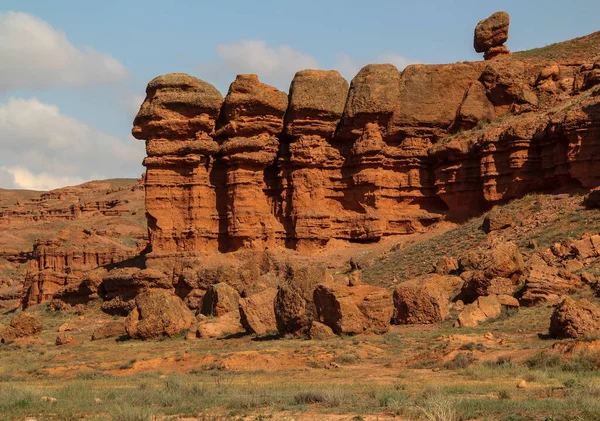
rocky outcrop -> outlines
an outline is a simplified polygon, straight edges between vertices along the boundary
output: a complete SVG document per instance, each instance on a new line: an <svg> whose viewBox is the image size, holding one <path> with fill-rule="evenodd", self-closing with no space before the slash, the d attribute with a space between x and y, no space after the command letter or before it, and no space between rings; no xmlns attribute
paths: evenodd
<svg viewBox="0 0 600 421"><path fill-rule="evenodd" d="M229 312L238 311L240 296L238 292L233 288L222 281L221 283L210 286L203 298L201 313L207 316L221 316Z"/></svg>
<svg viewBox="0 0 600 421"><path fill-rule="evenodd" d="M467 303L473 302L480 296L504 294L511 295L514 291L518 279L525 268L524 262L521 254L516 244L509 242L497 244L487 251L482 253L469 252L467 255L460 259L460 266L462 271L461 276L465 281L461 294L461 299Z"/></svg>
<svg viewBox="0 0 600 421"><path fill-rule="evenodd" d="M283 227L279 219L281 187L277 185L276 180L266 180L270 168L275 165L279 148L279 136L283 129L283 119L288 103L286 94L268 85L261 83L256 75L239 75L231 85L222 107L217 126L216 137L220 145L220 151L225 170L225 197L227 250L235 250L242 247L273 246L282 242L285 237Z"/></svg>
<svg viewBox="0 0 600 421"><path fill-rule="evenodd" d="M244 332L244 328L240 323L239 313L237 311L225 313L221 316L210 319L201 320L196 331L196 336L200 338L216 338L224 336L233 335Z"/></svg>
<svg viewBox="0 0 600 421"><path fill-rule="evenodd" d="M502 314L503 309L518 309L520 303L513 297L505 295L490 295L480 297L474 302L465 306L464 308L458 316L456 323L456 327L473 327L478 325L483 322L496 318Z"/></svg>
<svg viewBox="0 0 600 421"><path fill-rule="evenodd" d="M184 330L189 328L195 318L179 297L166 290L158 289L149 289L137 295L135 299L135 307L131 310L126 322L126 329L128 334L131 338L147 340L150 339L158 339L162 337L171 337Z"/></svg>
<svg viewBox="0 0 600 421"><path fill-rule="evenodd" d="M498 55L508 53L508 49L503 45L508 39L508 33L510 21L509 15L505 12L497 12L489 17L479 22L475 29L474 40L474 47L477 53L483 53L486 60L491 59Z"/></svg>
<svg viewBox="0 0 600 421"><path fill-rule="evenodd" d="M85 297L83 290L79 301L75 291L81 287L87 272L94 269L124 261L137 255L139 250L111 245L107 250L102 250L100 246L89 249L85 247L69 246L67 242L58 240L47 240L34 243L33 256L25 280L23 288L25 292L22 303L24 308L52 300L58 294L65 294L65 300L72 304L87 303L91 297ZM70 299L66 298L68 294L67 288L73 289Z"/></svg>
<svg viewBox="0 0 600 421"><path fill-rule="evenodd" d="M277 329L280 334L293 334L300 333L308 328L310 321L306 311L307 301L298 290L288 285L283 285L278 287L277 293L275 297L274 306L274 311Z"/></svg>
<svg viewBox="0 0 600 421"><path fill-rule="evenodd" d="M582 286L581 278L557 267L550 266L541 261L530 264L529 273L524 285L520 292L519 300L522 305L527 307L539 304L554 304L560 301L561 297L569 294L575 291Z"/></svg>
<svg viewBox="0 0 600 421"><path fill-rule="evenodd" d="M39 317L26 313L22 313L11 318L10 324L3 329L1 337L1 343L8 343L16 340L31 337L39 334L42 329L42 322Z"/></svg>
<svg viewBox="0 0 600 421"><path fill-rule="evenodd" d="M245 298L240 299L239 303L240 321L247 332L259 335L263 335L277 331L277 324L275 315L274 304L275 298L277 294L277 288L268 288L263 291Z"/></svg>
<svg viewBox="0 0 600 421"><path fill-rule="evenodd" d="M593 335L600 332L600 308L590 301L586 300L575 301L571 298L567 297L556 307L551 317L549 333L553 338L580 338L589 335Z"/></svg>
<svg viewBox="0 0 600 421"><path fill-rule="evenodd" d="M316 287L314 293L314 301L319 321L328 326L337 334L358 334L367 332L384 333L388 331L392 314L392 302L390 294L386 289L367 285L359 285L351 287L343 285L331 284L321 284Z"/></svg>
<svg viewBox="0 0 600 421"><path fill-rule="evenodd" d="M147 140L147 204L151 232L172 232L171 246L164 248L165 240L153 240L152 255L189 252L196 253L244 249L286 248L307 251L325 246L330 239L364 242L377 241L385 236L419 232L443 218L463 219L534 190L578 183L590 188L600 185L600 176L593 170L600 127L600 101L593 95L577 97L582 90L594 89L593 65L579 69L572 64L524 61L512 56L493 61L444 65L412 65L400 72L390 64L368 65L357 74L350 85L335 71L304 70L296 73L288 95L260 82L255 75L240 75L232 84L224 103L206 83L185 74L165 75L151 82L133 132L136 137ZM500 12L479 24L474 41L481 52L501 48L508 32L508 16ZM165 111L161 99L164 91L182 95L188 117ZM161 186L170 176L169 186L182 186L192 178L195 190L183 199ZM190 175L176 178L160 166L184 161ZM183 146L161 153L152 147L160 137L160 144ZM202 151L185 147L194 136L195 145L206 145ZM496 219L491 230L511 223ZM154 210L159 203L170 212ZM168 119L178 122L171 131ZM203 115L203 126L195 123ZM161 188L165 194L152 195Z"/></svg>
<svg viewBox="0 0 600 421"><path fill-rule="evenodd" d="M154 78L147 86L146 97L134 122L132 133L136 138L146 140L147 158L143 161L146 167L145 196L148 230L153 253L168 253L198 250L212 245L214 250L219 236L219 218L216 202L215 186L211 179L211 168L219 147L212 137L223 99L217 89L201 80L179 72Z"/></svg>
<svg viewBox="0 0 600 421"><path fill-rule="evenodd" d="M393 295L394 309L392 319L393 324L427 324L440 322L448 318L450 306L449 301L451 295L455 295L456 291L459 290L463 282L460 277L452 276L444 276L433 274L420 279L416 279L401 283L394 291Z"/></svg>
<svg viewBox="0 0 600 421"><path fill-rule="evenodd" d="M93 341L105 339L110 338L117 338L122 336L127 335L126 324L122 321L111 321L94 330L91 339Z"/></svg>

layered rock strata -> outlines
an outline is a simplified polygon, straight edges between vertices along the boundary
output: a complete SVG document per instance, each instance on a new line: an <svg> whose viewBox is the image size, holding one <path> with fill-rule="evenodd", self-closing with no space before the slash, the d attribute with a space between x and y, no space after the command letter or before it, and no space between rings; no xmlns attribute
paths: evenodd
<svg viewBox="0 0 600 421"><path fill-rule="evenodd" d="M597 170L600 103L597 92L599 64L520 59L517 55L506 55L491 61L442 65L411 65L401 72L389 64L367 65L349 84L335 71L306 70L296 73L288 95L260 82L255 75L241 75L233 82L224 101L212 86L188 75L174 74L158 77L148 85L146 99L134 123L133 135L147 142L146 200L153 255L274 248L288 248L307 251L325 246L331 238L357 242L375 242L385 236L420 232L443 218L462 220L534 190L576 185L591 188L600 184L600 174ZM508 15L500 13L479 24L475 36L476 49L487 52L505 43L508 31Z"/></svg>

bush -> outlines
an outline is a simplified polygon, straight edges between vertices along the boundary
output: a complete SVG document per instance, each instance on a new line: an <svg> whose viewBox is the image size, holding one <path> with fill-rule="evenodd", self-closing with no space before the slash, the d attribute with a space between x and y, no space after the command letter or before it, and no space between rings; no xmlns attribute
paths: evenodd
<svg viewBox="0 0 600 421"><path fill-rule="evenodd" d="M468 368L470 366L476 361L474 357L471 353L458 353L452 361L447 362L444 364L444 368L450 370L456 370Z"/></svg>

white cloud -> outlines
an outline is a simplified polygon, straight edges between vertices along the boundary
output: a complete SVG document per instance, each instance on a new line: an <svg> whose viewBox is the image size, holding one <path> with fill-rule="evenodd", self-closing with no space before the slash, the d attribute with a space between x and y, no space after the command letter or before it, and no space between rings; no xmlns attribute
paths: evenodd
<svg viewBox="0 0 600 421"><path fill-rule="evenodd" d="M294 75L297 71L305 69L322 69L321 65L316 58L296 50L286 45L272 46L261 40L242 40L234 43L217 45L216 51L220 61L213 63L206 63L199 66L201 77L215 84L222 92L226 93L227 87L234 79L237 74L246 73L253 73L258 75L260 80L287 92ZM350 81L364 65L371 63L392 63L402 71L408 64L417 63L392 52L383 52L371 59L358 60L344 53L338 55L333 68L338 70L343 77Z"/></svg>
<svg viewBox="0 0 600 421"><path fill-rule="evenodd" d="M298 51L287 45L271 46L261 40L240 40L240 41L228 44L220 44L215 47L220 62L201 65L200 70L205 78L212 81L222 90L226 90L227 86L232 82L237 74L250 73L257 74L262 81L283 90L287 91L294 75L298 70L310 68L315 69L321 68L314 57Z"/></svg>
<svg viewBox="0 0 600 421"><path fill-rule="evenodd" d="M59 107L43 103L34 98L29 100L10 98L6 104L0 104L0 148L3 152L0 158L0 176L0 187L11 187L7 181L7 173L12 176L13 184L20 188L37 189L48 189L95 179L139 176L142 170L140 165L144 155L142 142L137 141L132 137L118 138L99 131L75 119L60 113Z"/></svg>
<svg viewBox="0 0 600 421"><path fill-rule="evenodd" d="M30 190L49 190L64 186L81 184L85 181L83 178L77 177L56 176L51 174L46 173L34 174L25 168L16 166L18 167L0 167L0 171L9 174L12 178L12 184L18 188Z"/></svg>
<svg viewBox="0 0 600 421"><path fill-rule="evenodd" d="M82 86L94 84L121 81L127 77L127 70L119 61L109 55L97 51L89 47L80 50L71 44L63 32L55 29L46 22L28 14L19 12L0 12L0 56L2 62L0 66L0 92L16 89L41 88L60 86Z"/></svg>

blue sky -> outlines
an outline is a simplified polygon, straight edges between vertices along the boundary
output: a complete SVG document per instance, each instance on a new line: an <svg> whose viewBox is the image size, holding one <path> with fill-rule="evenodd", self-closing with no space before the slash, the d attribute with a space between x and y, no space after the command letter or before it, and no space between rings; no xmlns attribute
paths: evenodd
<svg viewBox="0 0 600 421"><path fill-rule="evenodd" d="M236 73L257 73L262 80L286 91L295 71L305 67L334 68L349 80L365 64L372 62L391 62L400 68L413 62L440 63L482 59L472 48L473 30L477 22L500 9L512 15L508 46L513 51L543 46L600 30L600 2L589 0L572 1L567 4L555 1L406 1L392 0L348 1L306 0L301 2L275 1L141 1L1 0L0 5L0 64L0 78L0 168L0 187L45 189L95 178L138 176L142 171L143 143L130 137L131 122L142 99L146 83L156 75L171 72L187 72L215 84L224 94Z"/></svg>

